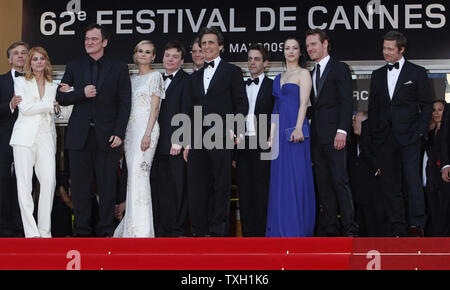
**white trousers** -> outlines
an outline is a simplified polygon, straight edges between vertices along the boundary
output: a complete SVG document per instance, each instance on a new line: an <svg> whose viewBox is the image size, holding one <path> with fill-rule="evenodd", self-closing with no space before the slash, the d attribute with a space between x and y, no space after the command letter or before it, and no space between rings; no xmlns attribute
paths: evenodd
<svg viewBox="0 0 450 290"><path fill-rule="evenodd" d="M51 237L51 213L56 183L55 147L53 141L51 131L44 130L40 130L33 145L31 147L15 145L13 149L15 169L17 181L17 189L19 202L25 237ZM34 206L32 192L33 166L40 185L40 189L38 205L37 224L33 216Z"/></svg>

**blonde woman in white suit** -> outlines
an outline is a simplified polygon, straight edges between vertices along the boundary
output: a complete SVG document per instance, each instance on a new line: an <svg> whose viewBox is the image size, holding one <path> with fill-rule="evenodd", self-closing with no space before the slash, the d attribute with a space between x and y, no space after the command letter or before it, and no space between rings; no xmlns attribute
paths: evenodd
<svg viewBox="0 0 450 290"><path fill-rule="evenodd" d="M15 83L15 94L22 97L22 102L18 105L19 111L18 118L14 126L10 144L13 148L14 161L17 180L18 197L25 237L51 237L51 212L56 182L55 154L56 150L56 132L54 120L54 106L58 105L55 100L57 85L52 82L52 69L47 52L41 47L33 47L29 52L24 68L25 72L24 77L19 77ZM32 197L32 188L33 166L40 185L37 224L33 216L34 205Z"/></svg>

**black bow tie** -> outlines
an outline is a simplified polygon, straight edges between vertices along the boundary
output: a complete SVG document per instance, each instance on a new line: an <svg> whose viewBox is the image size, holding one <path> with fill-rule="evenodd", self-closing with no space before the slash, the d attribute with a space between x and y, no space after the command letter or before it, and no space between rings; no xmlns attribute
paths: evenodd
<svg viewBox="0 0 450 290"><path fill-rule="evenodd" d="M24 76L24 73L22 72L15 71L15 77Z"/></svg>
<svg viewBox="0 0 450 290"><path fill-rule="evenodd" d="M259 83L259 79L258 77L254 79L248 78L246 82L247 86L249 86L253 83L255 83L255 85L258 85Z"/></svg>
<svg viewBox="0 0 450 290"><path fill-rule="evenodd" d="M388 69L390 72L393 68L398 69L399 69L399 64L397 61L394 65L388 64Z"/></svg>
<svg viewBox="0 0 450 290"><path fill-rule="evenodd" d="M205 69L209 66L211 66L213 69L215 65L214 61L210 61L212 62L206 62L204 63Z"/></svg>
<svg viewBox="0 0 450 290"><path fill-rule="evenodd" d="M164 82L168 77L170 80L173 80L174 77L173 74L171 74L167 75L163 73L162 75L163 77Z"/></svg>

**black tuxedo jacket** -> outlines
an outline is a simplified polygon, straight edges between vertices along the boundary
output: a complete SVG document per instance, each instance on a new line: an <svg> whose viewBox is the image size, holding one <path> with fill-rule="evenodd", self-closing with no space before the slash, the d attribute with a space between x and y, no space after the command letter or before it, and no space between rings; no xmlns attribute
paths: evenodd
<svg viewBox="0 0 450 290"><path fill-rule="evenodd" d="M12 149L9 144L11 137L13 127L18 115L18 109L14 110L14 113L11 113L10 106L10 101L13 96L14 92L14 82L10 71L0 76L0 145L1 155L6 154L12 156Z"/></svg>
<svg viewBox="0 0 450 290"><path fill-rule="evenodd" d="M391 130L399 143L404 146L417 142L421 136L427 136L430 121L432 112L432 95L431 86L425 68L414 64L408 61L405 61L397 81L392 100L389 95L387 73L387 65L383 66L372 73L369 97L369 128L374 144L381 144L385 141Z"/></svg>
<svg viewBox="0 0 450 290"><path fill-rule="evenodd" d="M348 169L350 177L350 183L352 187L352 195L355 201L359 204L367 204L369 200L369 194L371 186L370 180L376 171L370 164L373 156L369 155L370 159L368 160L366 155L368 152L364 150L367 142L364 138L363 131L368 129L367 126L367 121L364 121L362 125L361 136L358 136L353 133L349 133L351 137L348 146ZM359 156L358 153L358 148L359 150Z"/></svg>
<svg viewBox="0 0 450 290"><path fill-rule="evenodd" d="M255 123L255 128L257 136L260 136L259 126L260 128L258 116L262 114L267 115L267 122L266 126L267 130L266 135L268 138L270 134L271 120L271 115L273 111L274 102L273 89L273 80L265 76L258 92L255 105L254 114L257 119L257 123Z"/></svg>
<svg viewBox="0 0 450 290"><path fill-rule="evenodd" d="M441 168L446 165L450 165L450 142L449 138L450 134L450 104L447 104L445 108L441 124L440 130L441 134L440 147L440 164Z"/></svg>
<svg viewBox="0 0 450 290"><path fill-rule="evenodd" d="M171 139L173 132L179 128L179 126L172 126L171 121L173 116L182 112L182 101L184 89L184 85L186 80L191 76L182 69L180 69L176 74L167 89L165 93L165 99L163 99L160 108L159 114L158 121L160 128L160 134L156 151L160 154L169 154L171 146L172 146Z"/></svg>
<svg viewBox="0 0 450 290"><path fill-rule="evenodd" d="M317 99L313 88L310 97L312 106L310 108L308 114L312 120L311 125L311 135L312 139L318 140L319 144L333 144L338 129L346 130L348 138L350 134L353 108L353 91L351 74L350 70L346 64L330 58L321 76L318 89ZM310 73L315 75L315 69Z"/></svg>
<svg viewBox="0 0 450 290"><path fill-rule="evenodd" d="M364 165L370 173L370 174L374 175L378 169L379 165L374 153L372 142L370 137L368 124L368 120L364 120L361 125L361 134L362 135L358 136L352 133L348 148L349 152L348 162L353 165L357 164L364 163ZM360 153L358 157L358 145Z"/></svg>
<svg viewBox="0 0 450 290"><path fill-rule="evenodd" d="M112 134L124 139L126 129L130 113L131 105L131 84L127 65L122 62L116 61L104 56L102 64L100 77L97 83L97 96L91 99L85 97L84 88L88 85L92 84L91 80L90 67L88 56L87 55L79 59L69 62L66 67L66 70L61 82L73 86L74 91L65 93L58 92L56 99L62 106L74 105L68 125L66 136L65 148L73 150L81 150L84 146L89 132L91 117L95 124L96 139L97 145L105 151L120 150L120 146L111 150L109 140Z"/></svg>
<svg viewBox="0 0 450 290"><path fill-rule="evenodd" d="M241 114L245 116L248 114L248 100L246 94L245 86L241 69L235 65L227 63L222 59L218 65L210 83L207 93L205 94L203 81L204 73L204 68L193 73L190 77L186 87L185 93L188 97L183 97L188 104L187 108L184 106L191 118L192 125L194 125L193 112L194 106L202 106L202 112L203 118L207 115L212 113L220 115L223 121L224 137L224 149L225 147L225 139L229 136L225 131L226 114ZM245 133L234 130L235 134L238 136ZM203 127L203 132L209 128Z"/></svg>

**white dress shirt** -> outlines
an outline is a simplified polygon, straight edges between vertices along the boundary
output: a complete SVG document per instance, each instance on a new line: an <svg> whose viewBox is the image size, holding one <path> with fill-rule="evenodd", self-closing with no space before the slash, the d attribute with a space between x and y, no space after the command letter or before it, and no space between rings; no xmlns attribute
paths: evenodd
<svg viewBox="0 0 450 290"><path fill-rule="evenodd" d="M254 121L254 114L257 97L259 91L261 87L261 85L264 79L265 75L263 72L262 74L258 76L259 80L259 84L251 83L250 85L246 85L246 90L248 99L249 107L248 115L246 119L246 123L247 131L245 134L247 136L256 136L256 133Z"/></svg>
<svg viewBox="0 0 450 290"><path fill-rule="evenodd" d="M14 84L15 83L17 78L20 78L18 77L20 76L16 77L15 74L16 70L15 69L11 69L11 73ZM10 101L9 106L12 114L13 113L14 113L15 110L13 108L12 110L11 103Z"/></svg>
<svg viewBox="0 0 450 290"><path fill-rule="evenodd" d="M203 81L205 93L206 95L208 90L212 77L213 78L215 72L221 60L221 58L219 55L217 58L213 60L214 62L214 68L213 68L210 66L205 67L204 72L203 79Z"/></svg>
<svg viewBox="0 0 450 290"><path fill-rule="evenodd" d="M167 90L170 85L172 81L172 80L173 79L167 78L166 79L164 82L165 87L165 91L167 91ZM177 149L175 150L179 150L183 147L181 145L177 144L172 144L172 148ZM180 69L176 70L175 72L171 73L173 76L174 78L175 76ZM171 74L165 73L163 74L166 76L170 75Z"/></svg>
<svg viewBox="0 0 450 290"><path fill-rule="evenodd" d="M317 63L315 65L315 71L317 68L317 64L321 65L320 66L320 77L322 77L324 71L330 59L330 57L329 55L327 56ZM317 96L316 79L316 75L314 72L312 75L312 79L314 91L316 96Z"/></svg>
<svg viewBox="0 0 450 290"><path fill-rule="evenodd" d="M167 92L167 90L170 85L172 81L173 80L169 78L166 78L165 82L164 80L165 85L165 89ZM174 78L176 74L180 69L176 70L175 72L171 73L171 75L173 75ZM170 74L166 73L163 75L167 76L170 75Z"/></svg>
<svg viewBox="0 0 450 290"><path fill-rule="evenodd" d="M405 63L405 59L403 57L397 62L399 63L399 67L398 69L394 68L391 70L387 70L387 74L388 88L391 101L392 100L394 92L399 75L404 64ZM388 64L392 65L394 64L390 63Z"/></svg>
<svg viewBox="0 0 450 290"><path fill-rule="evenodd" d="M11 74L14 81L16 80L16 78L15 74L16 70L15 69L11 69Z"/></svg>

